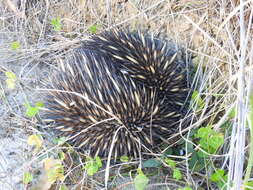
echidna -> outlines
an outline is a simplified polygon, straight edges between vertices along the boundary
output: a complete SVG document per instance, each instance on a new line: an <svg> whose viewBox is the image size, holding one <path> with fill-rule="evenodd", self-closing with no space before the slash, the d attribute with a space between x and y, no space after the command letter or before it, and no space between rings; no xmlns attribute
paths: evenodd
<svg viewBox="0 0 253 190"><path fill-rule="evenodd" d="M177 132L180 119L184 117L185 103L188 92L186 76L186 65L182 50L177 49L171 43L157 39L151 36L138 33L132 33L121 31L112 31L93 36L78 49L74 50L64 61L60 61L60 69L52 76L49 84L50 90L47 96L47 101L46 106L48 110L47 117L55 121L56 129L69 139L75 146L84 150L90 150L91 156L98 155L104 157L108 156L110 150L115 158L122 155L138 157L140 152L156 151L161 143Z"/></svg>
<svg viewBox="0 0 253 190"><path fill-rule="evenodd" d="M187 80L187 73L189 74L190 67L188 64L185 51L172 42L158 38L157 36L145 34L145 35L139 32L131 33L118 30L112 30L101 34L92 36L89 40L84 41L84 46L89 49L111 57L114 62L115 67L120 71L135 79L135 81L144 85L149 88L155 88L162 97L167 97L167 103L174 107L178 104L177 109L182 108L182 104L184 103L189 91Z"/></svg>

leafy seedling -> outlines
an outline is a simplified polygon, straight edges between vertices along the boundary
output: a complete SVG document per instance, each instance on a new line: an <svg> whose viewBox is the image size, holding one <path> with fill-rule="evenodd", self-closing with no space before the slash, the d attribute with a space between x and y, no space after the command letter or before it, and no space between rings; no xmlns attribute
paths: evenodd
<svg viewBox="0 0 253 190"><path fill-rule="evenodd" d="M210 127L212 126L206 126L208 127L204 127L200 128L195 136L195 137L200 139L199 140L200 147L206 152L200 151L199 150L198 155L201 157L208 157L208 155L204 152L210 153L208 154L212 154L216 153L216 152L220 146L224 144L224 138L223 134L215 131Z"/></svg>
<svg viewBox="0 0 253 190"><path fill-rule="evenodd" d="M159 160L155 159L149 159L143 162L143 166L141 167L146 168L159 168L162 164Z"/></svg>
<svg viewBox="0 0 253 190"><path fill-rule="evenodd" d="M63 184L61 185L60 186L59 190L68 190L67 186Z"/></svg>
<svg viewBox="0 0 253 190"><path fill-rule="evenodd" d="M68 190L67 186L63 184L62 184L59 189L60 190Z"/></svg>
<svg viewBox="0 0 253 190"><path fill-rule="evenodd" d="M26 112L26 116L31 118L35 116L37 114L38 114L40 108L44 107L44 104L41 102L37 102L34 107L32 106L27 102L26 104L25 102Z"/></svg>
<svg viewBox="0 0 253 190"><path fill-rule="evenodd" d="M56 31L61 31L62 27L61 21L60 17L56 17L58 18L53 18L51 22L52 26L53 26L53 30Z"/></svg>
<svg viewBox="0 0 253 190"><path fill-rule="evenodd" d="M210 178L211 181L216 183L219 188L220 189L222 190L223 189L225 190L227 179L227 177L229 176L225 175L225 171L221 169L219 169L215 171L216 172L212 174Z"/></svg>
<svg viewBox="0 0 253 190"><path fill-rule="evenodd" d="M28 137L27 143L32 146L33 146L37 147L35 148L35 152L37 152L41 147L43 143L43 139L42 139L41 135L35 134L31 135Z"/></svg>
<svg viewBox="0 0 253 190"><path fill-rule="evenodd" d="M204 100L202 99L198 91L193 91L191 99L195 102L196 102L197 106L197 111L200 110L202 110L204 108L205 104Z"/></svg>
<svg viewBox="0 0 253 190"><path fill-rule="evenodd" d="M177 189L178 190L191 190L193 189L189 187L186 187Z"/></svg>
<svg viewBox="0 0 253 190"><path fill-rule="evenodd" d="M53 143L59 145L63 145L67 140L67 138L65 137L58 137L53 139Z"/></svg>
<svg viewBox="0 0 253 190"><path fill-rule="evenodd" d="M12 72L5 72L6 78L7 76L6 83L7 87L10 89L14 89L16 85L16 81L17 79L16 75Z"/></svg>
<svg viewBox="0 0 253 190"><path fill-rule="evenodd" d="M51 184L55 182L55 181L59 179L60 181L64 181L64 168L62 164L62 161L58 159L48 158L44 160L44 165L45 169L48 179L48 180Z"/></svg>
<svg viewBox="0 0 253 190"><path fill-rule="evenodd" d="M29 183L33 180L33 175L29 172L25 172L23 176L23 183L27 185Z"/></svg>
<svg viewBox="0 0 253 190"><path fill-rule="evenodd" d="M123 156L121 156L120 159L121 162L129 162L129 157L125 155Z"/></svg>
<svg viewBox="0 0 253 190"><path fill-rule="evenodd" d="M146 176L140 168L138 168L137 171L138 175L134 178L134 185L136 190L144 190L147 185L149 181L148 177Z"/></svg>
<svg viewBox="0 0 253 190"><path fill-rule="evenodd" d="M245 189L243 190L252 190L253 188L253 181L247 181L249 182L245 183L244 187L245 185Z"/></svg>
<svg viewBox="0 0 253 190"><path fill-rule="evenodd" d="M164 160L167 165L172 169L173 173L172 177L177 180L178 180L182 179L182 175L181 171L177 168L176 167L176 162L168 158L165 158Z"/></svg>
<svg viewBox="0 0 253 190"><path fill-rule="evenodd" d="M99 27L99 25L95 24L97 25L93 25L88 28L88 31L93 34L96 34Z"/></svg>
<svg viewBox="0 0 253 190"><path fill-rule="evenodd" d="M93 159L92 157L86 157L86 163L85 167L84 167L86 171L89 176L93 176L94 174L98 172L98 170L102 167L102 163L101 159L97 156Z"/></svg>
<svg viewBox="0 0 253 190"><path fill-rule="evenodd" d="M20 49L21 45L19 41L15 41L11 43L11 49L14 50Z"/></svg>

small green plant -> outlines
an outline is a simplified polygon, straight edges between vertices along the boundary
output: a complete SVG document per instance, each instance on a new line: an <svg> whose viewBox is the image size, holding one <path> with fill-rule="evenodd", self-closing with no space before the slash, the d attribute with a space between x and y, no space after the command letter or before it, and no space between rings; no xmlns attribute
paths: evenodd
<svg viewBox="0 0 253 190"><path fill-rule="evenodd" d="M20 49L21 45L19 41L15 41L11 43L11 49L14 50Z"/></svg>
<svg viewBox="0 0 253 190"><path fill-rule="evenodd" d="M68 190L67 186L63 184L61 185L60 186L59 190Z"/></svg>
<svg viewBox="0 0 253 190"><path fill-rule="evenodd" d="M253 181L249 181L243 185L245 186L244 190L252 190L253 188Z"/></svg>
<svg viewBox="0 0 253 190"><path fill-rule="evenodd" d="M205 167L208 163L207 160L209 156L210 155L215 154L220 147L224 144L224 138L223 134L213 130L211 126L206 126L208 127L202 127L200 128L191 135L196 139L197 143L198 144L199 144L201 149L196 151L192 145L193 144L188 143L188 150L187 148L188 153L192 153L191 158L189 161L189 168L193 170L194 171L199 171Z"/></svg>
<svg viewBox="0 0 253 190"><path fill-rule="evenodd" d="M205 157L209 156L204 152L211 154L217 153L216 152L220 146L224 144L224 138L223 134L215 131L210 127L212 126L206 126L208 127L203 127L198 130L196 135L194 137L199 139L199 143L200 147L206 152L200 151L198 151L198 155L201 157Z"/></svg>
<svg viewBox="0 0 253 190"><path fill-rule="evenodd" d="M162 164L159 160L155 159L149 159L145 161L144 160L142 167L145 168L158 168L162 166Z"/></svg>
<svg viewBox="0 0 253 190"><path fill-rule="evenodd" d="M56 31L61 31L62 27L61 21L60 17L56 17L58 18L53 18L51 22L52 26L53 26L53 30Z"/></svg>
<svg viewBox="0 0 253 190"><path fill-rule="evenodd" d="M177 189L178 190L191 190L193 189L189 187L186 187Z"/></svg>
<svg viewBox="0 0 253 190"><path fill-rule="evenodd" d="M57 180L64 181L64 166L62 164L62 160L50 158L48 158L44 160L44 166L47 176L47 178L48 182L52 184L53 183Z"/></svg>
<svg viewBox="0 0 253 190"><path fill-rule="evenodd" d="M177 180L178 180L182 179L182 175L181 171L177 168L176 167L176 162L168 158L165 158L164 160L167 165L173 170L173 175L172 177Z"/></svg>
<svg viewBox="0 0 253 190"><path fill-rule="evenodd" d="M253 162L253 93L252 91L249 97L249 108L250 108L249 112L247 116L247 121L248 121L247 123L249 127L250 131L250 139L249 156L248 161L246 169L246 171L244 179L244 183L246 184L250 183L248 182L252 172Z"/></svg>
<svg viewBox="0 0 253 190"><path fill-rule="evenodd" d="M28 138L27 143L32 146L35 146L35 152L38 152L40 149L43 143L43 139L42 139L41 135L37 134L33 134L32 136L31 134Z"/></svg>
<svg viewBox="0 0 253 190"><path fill-rule="evenodd" d="M140 168L138 168L137 171L138 175L134 178L134 185L136 190L144 190L147 185L149 181L148 177L146 176Z"/></svg>
<svg viewBox="0 0 253 190"><path fill-rule="evenodd" d="M221 169L219 169L215 171L216 172L212 174L210 178L211 181L216 183L220 190L225 190L227 179L228 175L227 177L227 174L225 174L225 171Z"/></svg>
<svg viewBox="0 0 253 190"><path fill-rule="evenodd" d="M44 107L44 104L41 102L37 102L35 105L35 107L31 106L28 102L26 104L25 102L26 112L26 116L31 118L35 116L37 114L38 114L40 108Z"/></svg>
<svg viewBox="0 0 253 190"><path fill-rule="evenodd" d="M6 78L7 76L6 83L7 87L10 89L14 89L16 85L16 81L17 79L16 75L12 72L7 72L9 71L5 72Z"/></svg>
<svg viewBox="0 0 253 190"><path fill-rule="evenodd" d="M129 157L127 156L121 156L120 159L121 162L128 162L129 161Z"/></svg>
<svg viewBox="0 0 253 190"><path fill-rule="evenodd" d="M88 28L88 31L93 34L96 34L99 27L99 25L97 24L95 25L93 25Z"/></svg>
<svg viewBox="0 0 253 190"><path fill-rule="evenodd" d="M23 176L23 183L27 185L29 183L33 180L33 175L29 172L25 172Z"/></svg>
<svg viewBox="0 0 253 190"><path fill-rule="evenodd" d="M197 106L197 110L195 111L202 110L204 108L205 104L204 100L202 99L198 91L193 91L191 99L194 101L192 102L196 102Z"/></svg>
<svg viewBox="0 0 253 190"><path fill-rule="evenodd" d="M53 143L54 143L58 145L62 145L66 142L67 138L65 137L58 137L53 139Z"/></svg>
<svg viewBox="0 0 253 190"><path fill-rule="evenodd" d="M59 189L60 190L68 190L67 186L63 184L62 184Z"/></svg>
<svg viewBox="0 0 253 190"><path fill-rule="evenodd" d="M63 161L65 158L65 153L61 151L58 153L58 158Z"/></svg>
<svg viewBox="0 0 253 190"><path fill-rule="evenodd" d="M97 156L94 158L90 157L86 157L86 164L84 168L89 176L93 176L94 174L98 172L98 170L102 167L102 163L101 159Z"/></svg>

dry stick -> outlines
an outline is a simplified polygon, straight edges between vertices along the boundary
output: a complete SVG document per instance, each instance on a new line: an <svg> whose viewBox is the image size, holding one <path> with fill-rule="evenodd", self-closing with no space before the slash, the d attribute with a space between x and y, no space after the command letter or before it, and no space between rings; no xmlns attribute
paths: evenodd
<svg viewBox="0 0 253 190"><path fill-rule="evenodd" d="M112 17L111 4L111 0L106 0L106 5L107 13L108 21L107 21L109 26L111 26L112 22Z"/></svg>
<svg viewBox="0 0 253 190"><path fill-rule="evenodd" d="M111 157L114 145L116 141L117 133L118 135L119 130L120 130L125 126L122 126L118 128L113 137L111 146L109 151L108 158L106 165L105 176L105 189L107 189L109 179L110 165Z"/></svg>
<svg viewBox="0 0 253 190"><path fill-rule="evenodd" d="M250 109L248 116L247 114L247 119L249 126L250 132L249 155L248 162L245 174L244 180L244 184L246 184L248 181L250 177L253 164L253 109L252 111L253 103L252 99L253 97L253 83L252 85L253 80L252 73L253 75L252 69L249 73L249 77L250 77L248 84L248 94L247 96L249 101ZM253 41L251 44L251 50L249 54L252 56L250 56L249 65L252 65L253 61ZM253 13L253 9L252 12L250 13Z"/></svg>
<svg viewBox="0 0 253 190"><path fill-rule="evenodd" d="M239 68L238 87L237 108L238 112L237 113L236 122L234 126L236 132L235 141L231 141L231 145L232 149L231 154L233 152L235 153L230 155L231 162L230 160L229 167L233 170L229 170L228 184L230 185L231 182L233 182L233 188L236 189L240 189L240 188L242 184L243 170L244 156L244 151L241 151L244 149L245 145L245 141L246 121L246 111L247 107L245 99L245 85L244 81L245 65L246 50L247 42L245 41L246 37L245 36L244 13L244 7L243 0L240 0L240 49Z"/></svg>

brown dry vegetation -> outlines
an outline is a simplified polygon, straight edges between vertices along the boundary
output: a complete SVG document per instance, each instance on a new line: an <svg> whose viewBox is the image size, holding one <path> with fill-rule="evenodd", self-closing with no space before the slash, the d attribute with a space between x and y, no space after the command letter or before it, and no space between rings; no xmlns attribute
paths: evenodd
<svg viewBox="0 0 253 190"><path fill-rule="evenodd" d="M90 34L89 27L96 25L99 33L109 28L120 27L134 29L147 30L167 36L186 48L188 52L194 55L193 61L196 68L195 85L193 86L205 100L205 106L200 113L195 113L196 119L189 128L196 128L212 124L215 130L220 131L224 123L228 121L239 124L231 126L235 132L225 131L225 142L223 147L217 154L212 156L212 164L221 167L230 173L228 179L234 181L236 190L244 178L242 174L247 165L250 139L250 130L244 128L241 122L249 107L248 96L251 90L253 50L252 37L253 21L252 17L253 1L244 1L244 24L246 40L242 34L242 15L240 18L240 0L210 0L206 1L200 0L74 0L5 0L0 2L0 141L0 173L4 174L0 179L0 189L29 189L33 185L33 189L56 189L60 186L49 184L44 175L41 162L41 156L55 155L59 147L51 144L49 131L42 130L43 126L36 118L30 119L25 116L25 109L24 105L26 101L33 103L41 100L41 92L36 90L50 73L50 66L53 67L57 57L80 45L80 40L87 38ZM187 160L192 155L187 155L178 159L180 168L184 175L183 180L176 182L171 177L171 172L166 172L152 177L147 189L176 189L180 187L190 186L194 189L218 189L208 179L214 168L206 168L199 172L193 172L188 169ZM100 171L94 178L88 177L81 169L84 161L82 155L75 154L66 154L65 167L66 182L69 189L104 189L105 170ZM119 165L110 169L110 180L107 186L112 189L131 189L133 184L131 177L124 177L120 175L123 165ZM45 140L42 150L38 153L34 153L26 142L28 136L35 133L45 135ZM35 173L39 170L42 174L38 178L36 173L32 185L23 185L22 176L25 171ZM7 89L5 71L10 71L16 74L17 78L15 89ZM50 21L58 16L61 20L62 28L60 32L54 31ZM234 120L228 117L230 111L236 104L238 111ZM21 47L13 51L10 47L13 41L20 42ZM233 159L240 160L242 167L231 164ZM133 165L138 166L138 162L128 163ZM244 50L246 57L241 59ZM242 135L239 131L244 131L246 136ZM236 136L235 142L230 141ZM192 102L193 108L197 102Z"/></svg>

